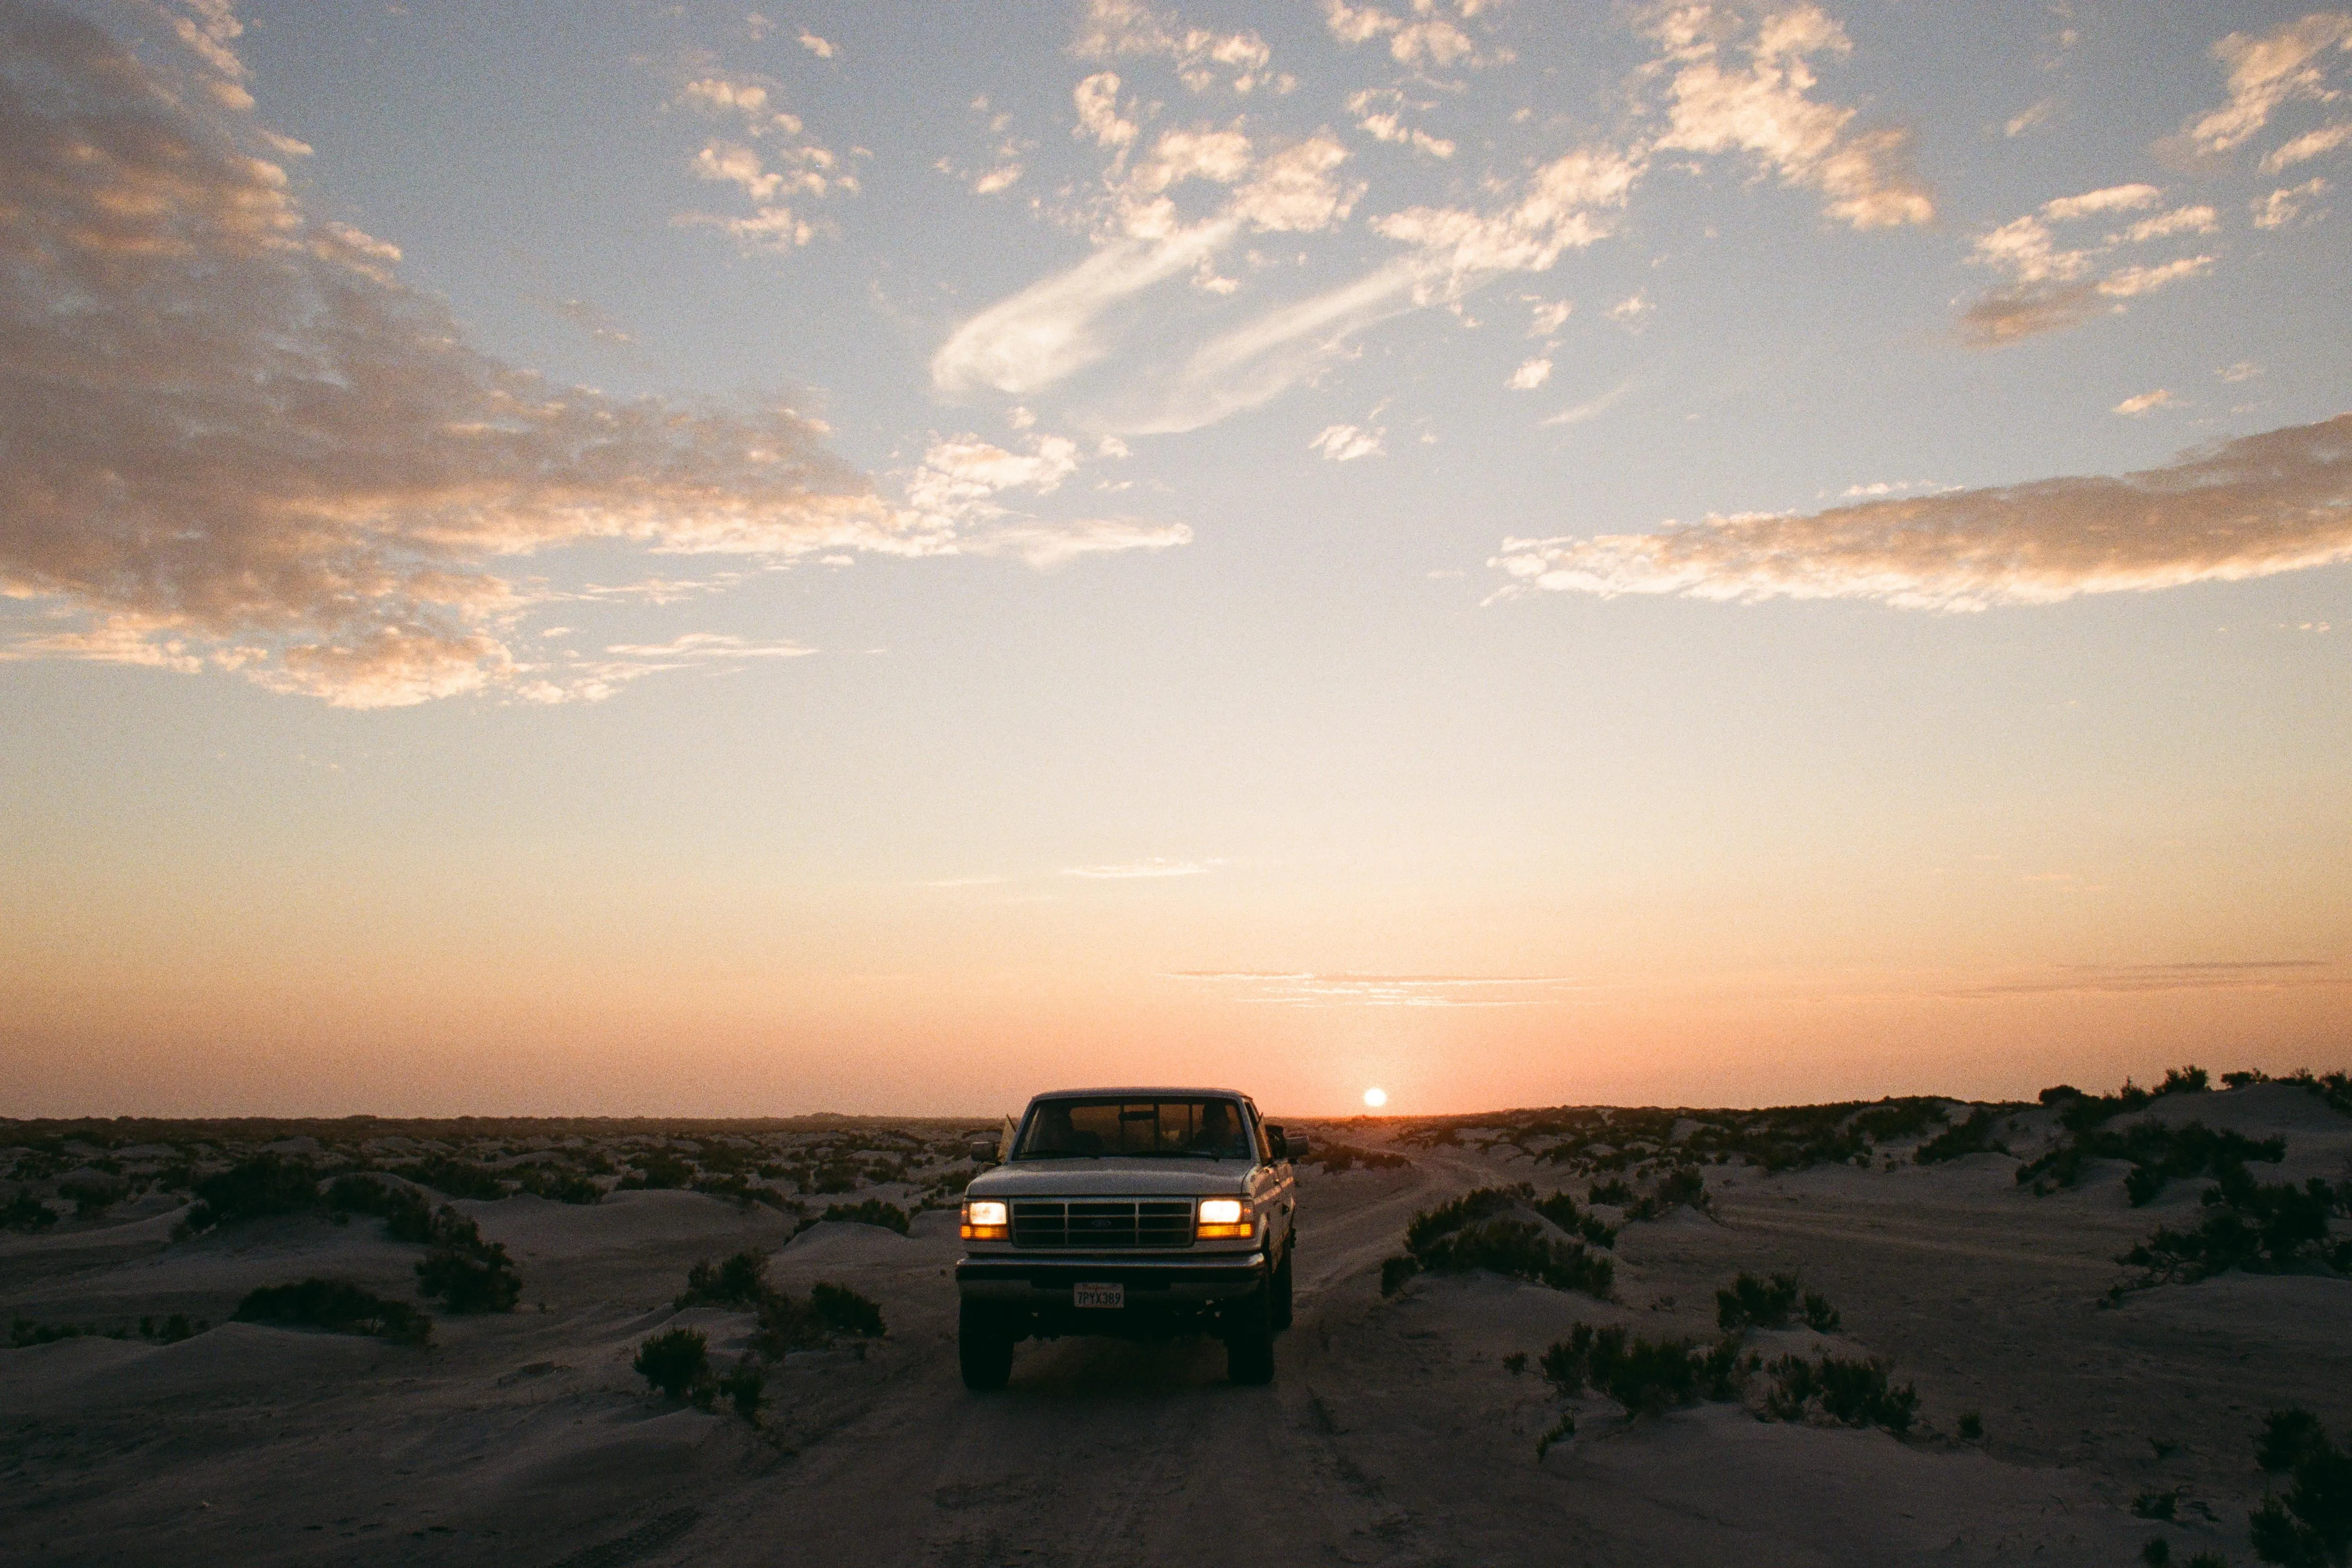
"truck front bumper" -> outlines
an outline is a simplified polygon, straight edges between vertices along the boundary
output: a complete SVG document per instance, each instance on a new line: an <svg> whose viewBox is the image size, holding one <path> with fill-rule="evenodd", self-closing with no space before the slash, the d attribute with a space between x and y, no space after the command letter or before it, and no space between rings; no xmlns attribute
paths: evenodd
<svg viewBox="0 0 2352 1568"><path fill-rule="evenodd" d="M1079 1283L1123 1285L1129 1312L1178 1311L1207 1308L1250 1294L1265 1284L1269 1271L1265 1252L1229 1255L1196 1254L1181 1258L1147 1258L1121 1255L1039 1257L1015 1254L967 1255L955 1265L960 1293L964 1300L1055 1315L1073 1311L1073 1287ZM1090 1310L1076 1315L1078 1321L1117 1318L1117 1312Z"/></svg>

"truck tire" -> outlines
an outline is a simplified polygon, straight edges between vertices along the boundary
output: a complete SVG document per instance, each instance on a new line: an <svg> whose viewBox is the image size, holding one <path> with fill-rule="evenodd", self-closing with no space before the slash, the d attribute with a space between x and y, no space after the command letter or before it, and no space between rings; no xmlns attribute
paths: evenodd
<svg viewBox="0 0 2352 1568"><path fill-rule="evenodd" d="M1270 1305L1271 1325L1274 1331L1279 1332L1291 1327L1294 1314L1293 1268L1295 1242L1285 1252L1281 1262L1273 1276L1270 1287L1271 1299Z"/></svg>
<svg viewBox="0 0 2352 1568"><path fill-rule="evenodd" d="M1236 1384L1261 1385L1272 1383L1275 1374L1273 1336L1274 1332L1269 1288L1263 1287L1229 1307L1223 1327L1229 1380Z"/></svg>
<svg viewBox="0 0 2352 1568"><path fill-rule="evenodd" d="M961 1304L958 1341L960 1368L965 1387L975 1392L993 1392L1003 1390L1010 1379L1015 1340L1002 1313L967 1300Z"/></svg>

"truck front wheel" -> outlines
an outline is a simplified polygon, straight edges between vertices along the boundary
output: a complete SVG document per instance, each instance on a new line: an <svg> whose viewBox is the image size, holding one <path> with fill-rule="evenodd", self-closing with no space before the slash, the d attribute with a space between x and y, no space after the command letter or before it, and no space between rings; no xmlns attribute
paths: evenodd
<svg viewBox="0 0 2352 1568"><path fill-rule="evenodd" d="M1011 1373L1015 1339L1003 1313L968 1300L961 1303L958 1342L960 1368L965 1387L976 1392L996 1392L1005 1387Z"/></svg>
<svg viewBox="0 0 2352 1568"><path fill-rule="evenodd" d="M1272 1382L1275 1374L1273 1338L1274 1331L1269 1288L1262 1286L1248 1296L1234 1302L1227 1310L1223 1331L1226 1345L1229 1380L1239 1384L1262 1385Z"/></svg>

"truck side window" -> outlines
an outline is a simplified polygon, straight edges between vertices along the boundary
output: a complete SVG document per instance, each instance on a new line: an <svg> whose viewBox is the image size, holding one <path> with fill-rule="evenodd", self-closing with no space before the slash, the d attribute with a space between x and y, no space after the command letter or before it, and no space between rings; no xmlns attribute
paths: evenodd
<svg viewBox="0 0 2352 1568"><path fill-rule="evenodd" d="M1259 1163L1273 1163L1273 1153L1265 1125L1254 1101L1247 1101L1251 1126Z"/></svg>

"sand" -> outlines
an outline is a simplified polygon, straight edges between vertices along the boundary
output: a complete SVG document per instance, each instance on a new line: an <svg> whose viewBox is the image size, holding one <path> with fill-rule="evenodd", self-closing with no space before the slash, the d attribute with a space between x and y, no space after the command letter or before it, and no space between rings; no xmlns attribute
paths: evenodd
<svg viewBox="0 0 2352 1568"><path fill-rule="evenodd" d="M1314 1129L1361 1148L1399 1148L1412 1167L1302 1178L1299 1311L1268 1389L1227 1384L1218 1345L1076 1340L1023 1345L1004 1394L969 1394L955 1370L952 1216L924 1214L909 1234L793 1216L688 1192L628 1192L583 1206L520 1196L457 1205L515 1256L526 1283L521 1310L487 1318L438 1317L434 1347L225 1321L245 1289L320 1273L404 1294L417 1253L364 1217L261 1219L173 1243L168 1215L0 1241L0 1301L47 1322L189 1312L223 1325L175 1345L85 1338L0 1353L0 1555L12 1563L761 1564L1432 1564L2127 1563L2152 1537L2251 1564L2244 1519L2264 1487L2250 1456L2263 1411L2301 1403L2343 1433L2352 1418L2352 1281L2318 1275L2222 1277L2100 1302L2125 1247L2195 1212L2200 1180L2130 1208L2117 1163L2049 1198L2019 1188L2014 1157L1982 1153L1935 1167L1706 1168L1714 1208L1624 1227L1612 1302L1481 1274L1420 1279L1383 1299L1376 1277L1412 1212L1481 1184L1584 1186L1513 1147L1391 1144L1404 1122ZM1740 1270L1794 1269L1842 1310L1839 1331L1759 1333L1759 1352L1885 1357L1922 1397L1913 1433L1766 1422L1738 1404L1632 1418L1595 1394L1565 1400L1505 1356L1539 1353L1579 1321L1713 1339L1715 1289ZM868 1347L797 1353L772 1373L766 1429L652 1396L628 1363L646 1336L673 1325L699 1328L724 1366L750 1349L748 1312L669 1306L692 1262L745 1247L772 1254L770 1279L796 1293L820 1279L850 1285L880 1303L890 1332ZM2162 1101L2147 1114L2288 1139L2289 1160L2262 1178L2347 1175L2352 1121L2296 1088L2273 1086ZM2136 1496L2185 1488L2179 1523L2134 1517ZM1578 1433L1538 1460L1536 1437L1567 1411ZM2011 1142L2028 1152L2052 1119L2027 1110ZM1981 1414L1983 1439L1958 1436L1962 1412Z"/></svg>

